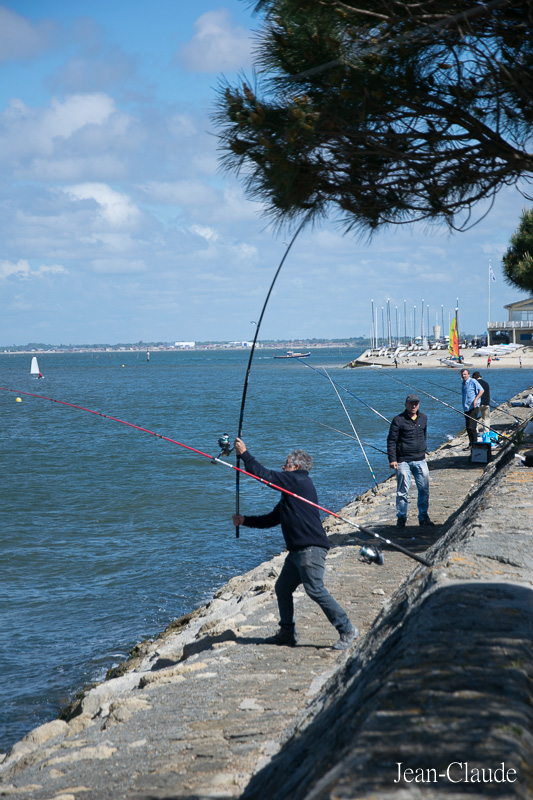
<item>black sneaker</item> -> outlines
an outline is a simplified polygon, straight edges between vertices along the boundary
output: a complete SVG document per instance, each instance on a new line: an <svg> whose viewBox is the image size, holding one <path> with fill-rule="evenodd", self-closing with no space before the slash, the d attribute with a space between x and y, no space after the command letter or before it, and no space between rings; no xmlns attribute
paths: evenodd
<svg viewBox="0 0 533 800"><path fill-rule="evenodd" d="M293 647L298 643L298 638L294 628L284 627L280 627L279 631L274 635L263 640L263 643L276 645Z"/></svg>
<svg viewBox="0 0 533 800"><path fill-rule="evenodd" d="M435 527L436 525L427 515L426 517L420 520L419 521L419 526L431 527Z"/></svg>
<svg viewBox="0 0 533 800"><path fill-rule="evenodd" d="M396 528L400 529L404 529L406 526L406 518L404 517L398 517L397 520L396 524Z"/></svg>
<svg viewBox="0 0 533 800"><path fill-rule="evenodd" d="M339 639L332 647L332 649L337 650L347 650L350 646L354 640L359 634L359 630L352 625L346 633L341 633Z"/></svg>

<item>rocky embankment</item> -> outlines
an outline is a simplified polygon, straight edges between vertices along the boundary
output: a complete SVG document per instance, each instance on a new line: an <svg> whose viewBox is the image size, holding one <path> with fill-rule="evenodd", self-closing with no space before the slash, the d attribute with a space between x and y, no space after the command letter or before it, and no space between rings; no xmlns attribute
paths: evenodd
<svg viewBox="0 0 533 800"><path fill-rule="evenodd" d="M105 682L89 690L64 717L32 730L0 762L0 795L39 800L137 800L245 797L260 800L376 797L440 797L451 791L457 797L529 797L533 789L532 635L533 587L533 471L513 455L533 447L503 413L493 413L493 426L516 441L505 443L491 464L471 464L464 434L438 448L430 457L431 515L439 526L434 529L416 527L416 504L412 501L406 530L395 531L395 480L384 481L376 495L369 491L342 511L344 517L368 526L432 562L429 569L386 546L384 566L366 563L358 557L363 538L350 526L333 518L325 521L333 546L328 557L326 582L362 632L347 654L330 649L337 636L318 608L299 590L296 597L296 615L300 638L297 648L279 648L261 641L276 628L277 614L273 588L284 554L227 583L206 606L171 624L157 639L143 643ZM532 409L513 408L524 424Z"/></svg>

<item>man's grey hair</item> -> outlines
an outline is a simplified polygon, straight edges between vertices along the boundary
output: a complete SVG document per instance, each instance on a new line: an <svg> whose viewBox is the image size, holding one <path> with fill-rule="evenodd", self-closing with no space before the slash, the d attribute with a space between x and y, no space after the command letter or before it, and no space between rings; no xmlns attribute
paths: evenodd
<svg viewBox="0 0 533 800"><path fill-rule="evenodd" d="M313 460L312 456L308 454L305 450L301 449L295 449L289 453L288 457L291 465L297 464L300 468L308 472L310 471L313 465Z"/></svg>

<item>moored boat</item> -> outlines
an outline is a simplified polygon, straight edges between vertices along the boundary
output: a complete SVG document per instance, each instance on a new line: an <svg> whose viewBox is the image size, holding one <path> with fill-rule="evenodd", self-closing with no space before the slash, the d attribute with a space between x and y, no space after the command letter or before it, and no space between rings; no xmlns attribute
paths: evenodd
<svg viewBox="0 0 533 800"><path fill-rule="evenodd" d="M310 356L310 352L305 353L297 352L296 353L290 350L283 355L277 355L273 357L278 359L297 358L305 358Z"/></svg>

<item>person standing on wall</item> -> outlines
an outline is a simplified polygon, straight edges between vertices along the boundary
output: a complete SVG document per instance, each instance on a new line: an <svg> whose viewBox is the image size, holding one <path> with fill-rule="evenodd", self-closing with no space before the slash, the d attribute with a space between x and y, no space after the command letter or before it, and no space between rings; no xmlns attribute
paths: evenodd
<svg viewBox="0 0 533 800"><path fill-rule="evenodd" d="M478 423L477 434L489 433L489 431L491 420L490 389L489 384L483 379L478 370L472 374L472 378L478 381L478 383L483 387L483 394L481 398L479 408L481 417L480 421L483 425Z"/></svg>
<svg viewBox="0 0 533 800"><path fill-rule="evenodd" d="M470 376L470 372L465 368L461 373L463 382L462 389L462 397L463 411L465 415L466 427L470 448L477 442L477 420L479 413L480 400L485 390L478 381Z"/></svg>
<svg viewBox="0 0 533 800"><path fill-rule="evenodd" d="M429 499L429 472L426 460L427 438L427 416L419 410L420 401L416 394L408 394L405 403L405 410L394 418L391 423L387 440L387 446L390 467L397 471L397 489L396 498L397 520L396 527L400 529L405 528L408 508L408 494L412 477L414 477L418 492L418 518L420 526L435 526L428 515Z"/></svg>
<svg viewBox="0 0 533 800"><path fill-rule="evenodd" d="M298 639L295 627L293 594L301 583L310 599L317 603L329 621L337 630L340 639L331 647L335 650L347 650L360 632L353 625L344 610L328 592L323 581L326 557L330 544L322 525L317 507L287 494L282 494L281 499L270 513L254 516L233 515L233 525L264 529L280 525L288 553L275 587L280 617L278 633L264 640L268 644L296 646ZM240 438L236 438L234 445L236 452L243 461L246 471L307 500L314 504L318 503L316 490L309 474L314 459L305 451L300 449L289 452L281 471L273 471L262 466L248 451L245 444Z"/></svg>

